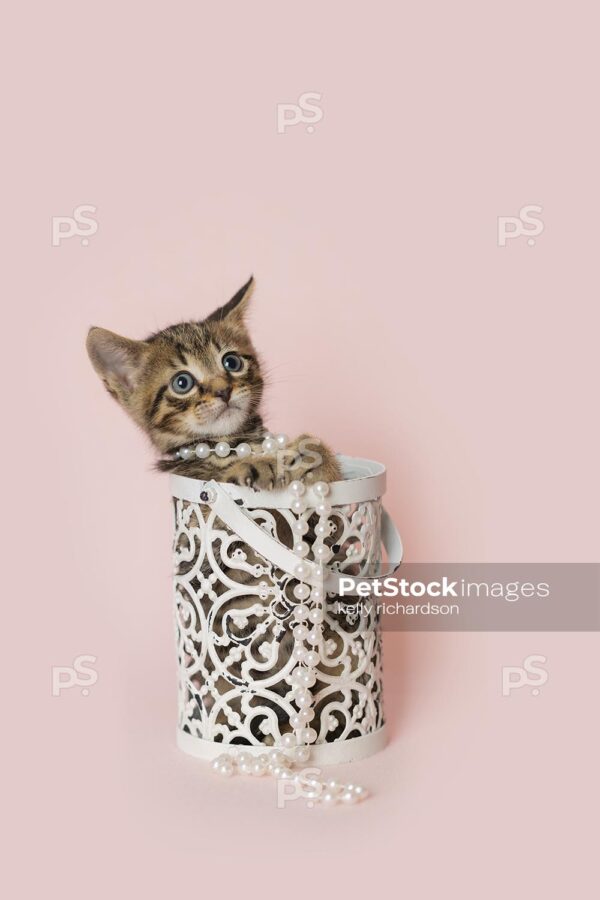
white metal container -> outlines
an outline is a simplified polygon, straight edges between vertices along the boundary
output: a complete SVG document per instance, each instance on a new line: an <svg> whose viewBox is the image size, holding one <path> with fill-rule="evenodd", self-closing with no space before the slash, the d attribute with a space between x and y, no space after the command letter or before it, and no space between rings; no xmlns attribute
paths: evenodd
<svg viewBox="0 0 600 900"><path fill-rule="evenodd" d="M331 484L327 498L332 510L320 521L314 510L321 498L308 486L305 494L306 510L299 514L291 510L295 496L290 490L262 491L173 475L170 482L175 503L174 582L179 694L178 744L185 752L209 760L233 746L259 754L268 747L281 748L283 736L292 732L290 721L300 710L292 674L298 660L294 649L301 643L319 654L314 667L310 725L316 731L311 743L311 760L318 764L347 762L373 754L385 744L382 686L381 634L375 610L365 620L333 611L340 576L353 577L375 573L383 538L390 560L399 564L403 552L400 537L380 504L385 488L385 466L368 460L339 457L345 479ZM309 554L305 559L311 572L300 580L313 587L320 583L327 593L318 645L312 647L295 636L299 559L293 551L293 525L302 518L313 532L316 521L326 522L327 534L323 541L333 554L320 576Z"/></svg>

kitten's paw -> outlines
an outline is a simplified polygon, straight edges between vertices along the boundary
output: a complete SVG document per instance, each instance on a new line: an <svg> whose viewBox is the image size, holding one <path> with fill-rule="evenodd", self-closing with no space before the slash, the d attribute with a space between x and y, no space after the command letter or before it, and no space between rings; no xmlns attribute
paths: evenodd
<svg viewBox="0 0 600 900"><path fill-rule="evenodd" d="M255 489L261 489L272 490L276 486L277 480L277 476L275 463L264 459L257 459L251 462L240 462L236 463L228 470L226 479L229 483L233 483L243 486L251 487Z"/></svg>
<svg viewBox="0 0 600 900"><path fill-rule="evenodd" d="M341 471L337 458L330 449L317 438L307 435L303 435L294 442L292 448L296 454L292 464L287 467L287 479L286 484L293 480L299 480L308 485L321 481L327 483L339 480L341 476Z"/></svg>
<svg viewBox="0 0 600 900"><path fill-rule="evenodd" d="M283 489L287 487L294 479L291 471L287 469L280 466L276 465L276 469L275 486L276 489Z"/></svg>

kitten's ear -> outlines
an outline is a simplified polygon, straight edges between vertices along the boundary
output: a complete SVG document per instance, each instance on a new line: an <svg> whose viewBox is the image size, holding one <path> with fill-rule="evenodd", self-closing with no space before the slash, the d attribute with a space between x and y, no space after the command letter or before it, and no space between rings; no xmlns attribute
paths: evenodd
<svg viewBox="0 0 600 900"><path fill-rule="evenodd" d="M92 327L88 334L86 345L88 354L94 368L104 383L108 391L122 403L126 403L137 385L139 375L150 348L146 342L127 339L105 329L97 327Z"/></svg>
<svg viewBox="0 0 600 900"><path fill-rule="evenodd" d="M249 279L227 303L212 313L205 321L210 322L222 321L227 320L228 323L242 325L245 314L247 310L254 285L254 277L252 274Z"/></svg>

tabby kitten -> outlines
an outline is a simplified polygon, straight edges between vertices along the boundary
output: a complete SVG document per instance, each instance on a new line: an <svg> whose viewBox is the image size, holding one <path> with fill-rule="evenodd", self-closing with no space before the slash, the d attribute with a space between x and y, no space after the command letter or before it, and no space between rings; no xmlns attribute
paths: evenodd
<svg viewBox="0 0 600 900"><path fill-rule="evenodd" d="M148 436L161 455L156 468L205 480L213 479L259 488L279 488L298 478L308 482L337 480L340 476L338 463L330 449L316 438L304 434L289 444L285 451L240 459L233 453L224 459L212 454L206 459L180 459L176 454L181 448L203 442L213 445L222 439L233 445L244 442L259 451L266 431L260 413L263 385L260 364L245 323L245 317L254 281L252 277L229 301L203 320L170 326L142 341L127 339L105 329L92 326L87 339L87 349L92 364L109 392Z"/></svg>

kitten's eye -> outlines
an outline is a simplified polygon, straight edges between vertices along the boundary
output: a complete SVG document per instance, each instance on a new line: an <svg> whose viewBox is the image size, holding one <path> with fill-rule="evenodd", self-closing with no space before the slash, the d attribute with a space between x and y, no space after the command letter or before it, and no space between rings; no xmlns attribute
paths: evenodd
<svg viewBox="0 0 600 900"><path fill-rule="evenodd" d="M242 358L236 353L231 352L224 355L222 359L222 364L225 370L234 373L241 371L243 364Z"/></svg>
<svg viewBox="0 0 600 900"><path fill-rule="evenodd" d="M170 386L174 392L181 395L189 393L195 384L195 378L187 372L179 372L171 379Z"/></svg>

